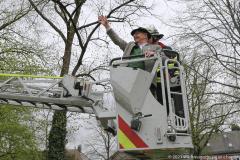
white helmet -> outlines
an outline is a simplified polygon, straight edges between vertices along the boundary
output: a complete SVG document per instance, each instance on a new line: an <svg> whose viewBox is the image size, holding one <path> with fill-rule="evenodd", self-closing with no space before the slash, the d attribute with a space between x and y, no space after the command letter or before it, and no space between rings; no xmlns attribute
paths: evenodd
<svg viewBox="0 0 240 160"><path fill-rule="evenodd" d="M157 29L152 25L148 27L146 27L146 28L151 35L151 36L158 37L160 40L164 35L159 33Z"/></svg>

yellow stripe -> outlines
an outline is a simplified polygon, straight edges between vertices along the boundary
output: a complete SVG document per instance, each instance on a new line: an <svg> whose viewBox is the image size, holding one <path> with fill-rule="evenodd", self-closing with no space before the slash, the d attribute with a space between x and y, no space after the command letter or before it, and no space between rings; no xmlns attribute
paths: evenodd
<svg viewBox="0 0 240 160"><path fill-rule="evenodd" d="M119 128L118 133L118 139L119 143L123 146L124 149L128 149L137 148L129 139Z"/></svg>
<svg viewBox="0 0 240 160"><path fill-rule="evenodd" d="M161 83L161 77L157 77L156 80L157 83Z"/></svg>
<svg viewBox="0 0 240 160"><path fill-rule="evenodd" d="M56 76L45 76L31 75L17 74L10 74L0 73L0 76L5 77L20 77L35 78L45 78L56 79L60 79L64 77Z"/></svg>
<svg viewBox="0 0 240 160"><path fill-rule="evenodd" d="M161 68L162 67L158 66L157 71L158 72L160 72Z"/></svg>
<svg viewBox="0 0 240 160"><path fill-rule="evenodd" d="M169 63L168 66L169 70L170 69L174 67L174 63Z"/></svg>
<svg viewBox="0 0 240 160"><path fill-rule="evenodd" d="M175 71L174 74L175 76L180 74L179 71Z"/></svg>

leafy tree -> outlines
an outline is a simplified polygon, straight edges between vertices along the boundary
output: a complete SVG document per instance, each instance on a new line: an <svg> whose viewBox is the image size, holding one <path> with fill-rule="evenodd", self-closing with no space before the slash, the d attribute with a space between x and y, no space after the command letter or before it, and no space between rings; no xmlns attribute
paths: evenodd
<svg viewBox="0 0 240 160"><path fill-rule="evenodd" d="M26 160L24 159L35 160L40 159L40 153L38 152L36 144L34 135L31 129L27 123L29 121L31 114L30 110L27 108L21 107L17 107L6 105L1 105L0 108L0 159L3 160Z"/></svg>
<svg viewBox="0 0 240 160"><path fill-rule="evenodd" d="M11 1L13 0L8 1L2 0L0 3L1 7L0 14L0 72L11 73L21 73L36 74L45 72L52 73L48 67L47 69L46 61L47 63L46 56L49 60L49 56L45 54L46 48L39 44L38 40L33 37L29 37L26 33L26 29L30 24L24 25L26 20L32 9L30 5L24 1ZM21 27L19 26L23 26L26 28Z"/></svg>
<svg viewBox="0 0 240 160"><path fill-rule="evenodd" d="M0 3L1 7L2 5L0 12L1 13L0 16L1 17L0 22L1 20L0 27L0 31L2 31L6 29L9 31L9 29L8 27L12 25L22 18L27 15L30 11L31 10L30 5L26 5L26 2L24 1L13 1L1 0ZM5 35L6 32L1 32L1 36Z"/></svg>
<svg viewBox="0 0 240 160"><path fill-rule="evenodd" d="M35 34L31 34L30 38L26 33L30 30L27 28L33 24L25 23L32 9L30 5L25 1L17 1L9 0L11 1L1 0L0 3L1 7L0 14L0 73L11 73L34 74L51 74L52 70L48 67L50 63L50 56L46 52L46 47L40 43L39 43L38 39L33 36ZM32 120L32 112L34 111L27 108L18 108L13 106L5 105L1 105L0 110L0 159L6 160L11 159L39 159L41 154L37 149L37 144L34 130L31 126ZM3 80L10 77L1 77L0 79Z"/></svg>
<svg viewBox="0 0 240 160"><path fill-rule="evenodd" d="M240 101L239 96L239 58L240 54L239 45L240 39L239 20L239 1L235 0L210 0L194 1L184 1L186 5L186 9L176 18L177 24L174 24L177 33L175 35L178 42L175 44L180 48L186 63L187 75L188 98L189 102L191 123L195 155L200 155L207 143L214 133L222 131L222 127L227 121L231 121L230 117L234 117L240 111L238 106Z"/></svg>

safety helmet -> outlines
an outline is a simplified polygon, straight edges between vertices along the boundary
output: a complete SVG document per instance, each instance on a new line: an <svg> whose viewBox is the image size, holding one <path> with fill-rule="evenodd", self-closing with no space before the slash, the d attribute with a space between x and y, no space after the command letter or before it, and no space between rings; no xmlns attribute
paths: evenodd
<svg viewBox="0 0 240 160"><path fill-rule="evenodd" d="M146 28L151 35L151 36L156 37L160 39L165 35L159 33L157 29L152 25L148 27L146 27Z"/></svg>
<svg viewBox="0 0 240 160"><path fill-rule="evenodd" d="M146 28L140 27L138 28L137 28L133 30L132 29L131 35L133 36L136 32L140 32L145 33L147 34L148 38L151 38L151 34L150 33Z"/></svg>

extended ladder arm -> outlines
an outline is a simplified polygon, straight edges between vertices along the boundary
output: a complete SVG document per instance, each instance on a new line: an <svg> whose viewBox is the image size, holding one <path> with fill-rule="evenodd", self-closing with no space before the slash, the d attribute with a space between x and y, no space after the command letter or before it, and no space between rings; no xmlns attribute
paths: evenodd
<svg viewBox="0 0 240 160"><path fill-rule="evenodd" d="M63 77L37 76L27 75L0 74L0 77L4 77L5 79L0 85L0 104L10 104L15 105L28 106L38 108L56 110L62 110L81 113L94 114L101 123L104 128L108 128L108 121L116 118L115 112L111 112L106 108L103 107L103 94L109 91L93 91L91 86L101 83L107 82L110 80L103 80L94 82L90 82L73 76L67 75Z"/></svg>
<svg viewBox="0 0 240 160"><path fill-rule="evenodd" d="M5 78L11 76L10 78L0 83L0 99L1 103L27 106L56 110L65 110L75 112L89 113L92 114L93 112L92 108L93 101L89 99L83 97L79 95L79 90L74 88L75 78L68 76L63 77L65 78L59 77L36 76L24 75L18 75L2 74Z"/></svg>

